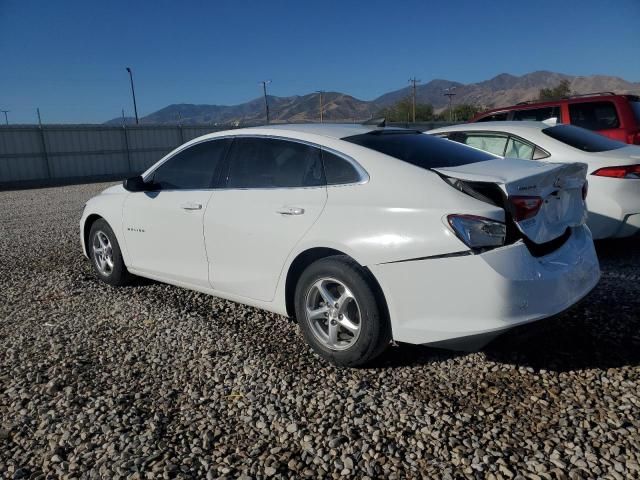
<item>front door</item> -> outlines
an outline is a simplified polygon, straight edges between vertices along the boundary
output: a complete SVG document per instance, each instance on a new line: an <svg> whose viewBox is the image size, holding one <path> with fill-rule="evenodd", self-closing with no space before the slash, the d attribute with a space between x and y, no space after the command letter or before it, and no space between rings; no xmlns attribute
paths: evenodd
<svg viewBox="0 0 640 480"><path fill-rule="evenodd" d="M154 185L154 191L130 193L123 206L123 229L131 267L136 270L170 280L209 288L208 263L203 232L203 219L213 193L215 178L230 142L225 139L200 142L181 150L159 166L145 179Z"/></svg>

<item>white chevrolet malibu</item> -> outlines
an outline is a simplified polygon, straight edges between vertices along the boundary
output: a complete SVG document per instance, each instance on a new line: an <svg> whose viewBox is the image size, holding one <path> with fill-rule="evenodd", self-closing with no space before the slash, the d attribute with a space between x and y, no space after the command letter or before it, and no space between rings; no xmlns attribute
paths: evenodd
<svg viewBox="0 0 640 480"><path fill-rule="evenodd" d="M434 130L428 133L472 146L504 157L567 163L580 162L588 165L589 194L587 223L595 239L628 237L640 233L640 147L613 140L588 130L572 125L549 125L542 122L525 122L521 121L505 122L498 121L455 125Z"/></svg>
<svg viewBox="0 0 640 480"><path fill-rule="evenodd" d="M296 318L308 343L323 357L338 365L358 366L376 357L393 341L467 349L478 348L505 329L560 313L585 296L599 281L599 267L590 232L585 225L584 192L586 165L517 161L507 162L484 152L415 131L364 126L319 124L270 126L214 133L193 140L173 151L143 173L101 193L87 202L80 224L82 246L100 278L111 285L122 285L136 274Z"/></svg>

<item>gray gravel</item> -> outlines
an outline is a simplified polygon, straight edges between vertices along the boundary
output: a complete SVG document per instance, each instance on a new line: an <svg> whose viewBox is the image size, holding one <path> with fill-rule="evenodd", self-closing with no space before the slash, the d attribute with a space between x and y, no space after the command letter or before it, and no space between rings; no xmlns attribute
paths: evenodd
<svg viewBox="0 0 640 480"><path fill-rule="evenodd" d="M388 351L373 368L348 370L330 367L312 354L294 324L278 316L148 280L120 290L98 282L80 251L77 225L84 201L105 187L106 183L0 193L0 478L377 478L639 478L640 470L640 241L611 242L598 245L603 271L603 281L585 301L561 317L512 331L479 353L463 355L424 347L401 346Z"/></svg>

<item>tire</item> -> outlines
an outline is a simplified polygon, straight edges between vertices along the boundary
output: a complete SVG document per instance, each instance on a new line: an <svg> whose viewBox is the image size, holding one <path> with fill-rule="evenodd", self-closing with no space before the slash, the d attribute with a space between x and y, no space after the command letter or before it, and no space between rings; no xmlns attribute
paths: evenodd
<svg viewBox="0 0 640 480"><path fill-rule="evenodd" d="M349 257L341 255L328 257L314 262L304 270L296 286L295 297L295 309L297 318L307 342L317 354L335 365L353 367L365 365L383 352L391 340L391 331L382 295L368 272ZM334 303L329 308L326 303Z"/></svg>
<svg viewBox="0 0 640 480"><path fill-rule="evenodd" d="M91 226L87 248L92 264L94 270L100 279L106 283L115 286L121 286L129 284L134 277L127 270L123 260L120 247L113 231L107 222L103 219L98 219Z"/></svg>

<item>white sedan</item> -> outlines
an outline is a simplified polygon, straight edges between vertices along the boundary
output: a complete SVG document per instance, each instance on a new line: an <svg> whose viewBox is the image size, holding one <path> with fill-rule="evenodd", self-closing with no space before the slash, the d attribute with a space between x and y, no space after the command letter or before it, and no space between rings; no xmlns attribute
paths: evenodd
<svg viewBox="0 0 640 480"><path fill-rule="evenodd" d="M214 133L196 139L174 150L138 177L106 190L86 203L80 224L82 248L100 278L111 285L123 285L136 274L296 318L309 344L320 355L338 365L359 366L378 356L392 341L475 349L505 329L560 313L585 296L599 281L599 267L590 232L584 224L585 165L563 165L518 161L507 163L489 154L415 131L352 125L317 125L270 126Z"/></svg>
<svg viewBox="0 0 640 480"><path fill-rule="evenodd" d="M569 125L551 125L541 122L488 122L464 124L432 130L427 133L463 143L504 157L567 163L582 162L588 165L589 198L588 205L589 216L587 222L595 239L628 237L640 233L640 147L616 141L582 128Z"/></svg>

